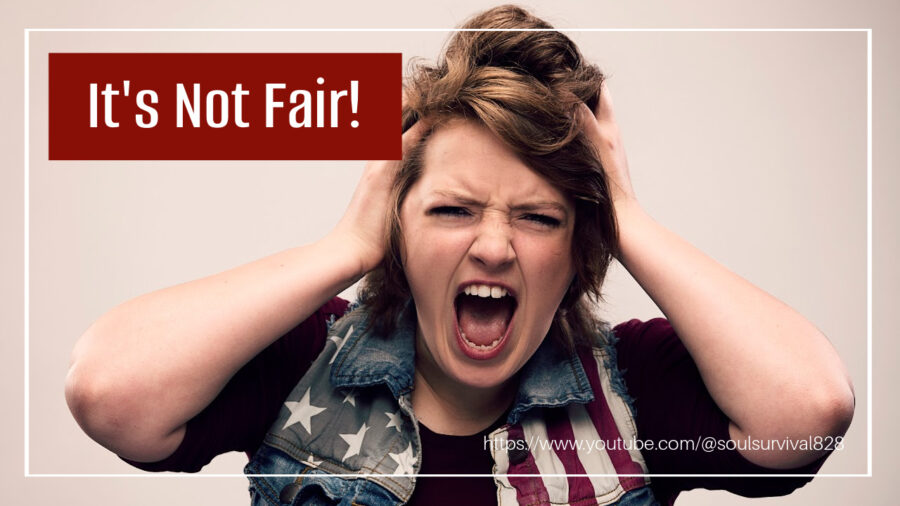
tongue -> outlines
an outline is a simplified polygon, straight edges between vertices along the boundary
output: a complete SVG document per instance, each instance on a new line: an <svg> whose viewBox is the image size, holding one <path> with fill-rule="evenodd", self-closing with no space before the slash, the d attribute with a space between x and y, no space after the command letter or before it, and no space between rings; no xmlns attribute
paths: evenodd
<svg viewBox="0 0 900 506"><path fill-rule="evenodd" d="M461 295L457 307L458 322L460 330L464 333L467 340L478 345L485 346L490 344L505 334L507 328L513 312L513 300L509 297L503 297L498 299Z"/></svg>

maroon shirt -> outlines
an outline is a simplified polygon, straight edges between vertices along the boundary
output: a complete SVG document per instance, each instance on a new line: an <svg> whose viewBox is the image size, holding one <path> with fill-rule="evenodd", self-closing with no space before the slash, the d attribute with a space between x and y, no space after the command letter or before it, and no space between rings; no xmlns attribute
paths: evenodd
<svg viewBox="0 0 900 506"><path fill-rule="evenodd" d="M126 462L148 471L198 471L217 455L230 451L255 452L280 410L284 400L325 346L328 320L342 316L348 305L345 300L334 298L299 325L264 350L236 373L212 403L187 423L184 440L170 457L155 463ZM618 367L622 371L629 395L634 399L638 437L643 440L695 439L708 436L720 440L729 440L728 419L711 398L693 361L666 319L656 318L644 322L634 319L615 326ZM707 452L685 450L641 451L651 474L772 474L776 473L811 474L818 471L826 457L798 469L777 471L752 464L735 450ZM485 435L503 423L499 420L491 427L473 436L449 436L437 434L422 426L423 457L422 474L492 474L492 460L483 443ZM748 497L784 495L809 482L811 478L699 478L651 478L651 487L661 504L672 504L680 491L696 488L723 489ZM420 478L410 502L422 504L487 504L496 502L496 489L492 479Z"/></svg>

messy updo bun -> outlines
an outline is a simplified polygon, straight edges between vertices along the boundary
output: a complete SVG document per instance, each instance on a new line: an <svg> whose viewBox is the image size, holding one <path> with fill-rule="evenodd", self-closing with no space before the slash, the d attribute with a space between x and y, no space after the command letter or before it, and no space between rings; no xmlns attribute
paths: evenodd
<svg viewBox="0 0 900 506"><path fill-rule="evenodd" d="M595 109L604 77L598 67L585 62L574 42L544 21L515 5L498 6L474 17L453 34L441 58L434 65L420 64L414 67L405 87L407 105L403 112L404 131L424 117L435 131L451 119L464 118L484 125L515 152L522 161L575 202L576 214L571 258L577 273L554 319L550 333L568 346L591 344L600 323L590 309L601 298L600 289L617 243L616 223L605 175L595 150L578 125L576 112L582 102ZM400 256L402 236L398 212L408 191L422 172L422 155L428 134L407 154L395 185L394 204L386 256L381 265L367 276L359 296L370 308L374 324L388 331L410 295Z"/></svg>
<svg viewBox="0 0 900 506"><path fill-rule="evenodd" d="M516 6L501 6L480 14L461 27L450 40L440 61L434 66L420 65L408 80L407 92L408 108L404 115L404 126L410 126L418 117L441 118L462 116L478 120L522 154L540 156L557 151L573 141L578 133L574 112L582 101L592 108L596 105L604 76L598 68L585 63L574 43L564 34L552 30L552 26ZM508 31L524 29L544 31Z"/></svg>

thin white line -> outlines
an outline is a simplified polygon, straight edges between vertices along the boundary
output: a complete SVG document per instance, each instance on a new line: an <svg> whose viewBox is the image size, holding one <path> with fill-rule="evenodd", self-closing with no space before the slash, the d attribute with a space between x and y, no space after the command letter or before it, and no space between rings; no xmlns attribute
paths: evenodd
<svg viewBox="0 0 900 506"><path fill-rule="evenodd" d="M24 475L29 477L29 465L30 461L29 448L29 378L30 374L29 339L30 330L29 326L30 316L29 301L30 297L29 292L30 277L29 250L30 235L29 230L29 195L30 191L29 184L29 133L30 129L29 92L29 30L25 29L24 34L24 166L24 284L24 331L25 335L24 356L24 424Z"/></svg>
<svg viewBox="0 0 900 506"><path fill-rule="evenodd" d="M24 382L25 386L24 405L24 477L196 477L295 476L288 475L194 474L29 474L29 345L30 339L29 310L29 242L29 193L30 165L29 146L30 121L29 102L29 36L31 31L40 32L445 32L468 31L549 31L572 32L867 32L867 40L867 231L867 394L867 474L824 474L694 475L667 474L629 475L556 475L546 474L542 476L635 476L660 477L872 477L872 471L872 287L872 28L715 28L610 28L588 29L496 29L472 30L433 28L299 28L266 29L262 28L177 28L24 28L24 216L24 321L25 347ZM487 477L493 475L430 475L438 477ZM365 474L338 475L334 477L365 477L371 475ZM514 477L532 475L504 475Z"/></svg>
<svg viewBox="0 0 900 506"><path fill-rule="evenodd" d="M872 185L872 31L870 28L867 32L867 190L867 205L866 209L867 217L866 231L867 251L866 263L867 267L867 291L866 295L867 305L867 436L868 448L867 462L868 475L872 474L872 422L873 396L872 392L873 384L872 380L873 332L872 309Z"/></svg>
<svg viewBox="0 0 900 506"><path fill-rule="evenodd" d="M322 475L327 477L352 478L383 477L458 477L462 478L513 477L532 477L536 476L549 477L639 477L662 478L690 478L705 477L728 478L758 478L823 477L839 477L852 478L869 477L869 474L701 474L572 474L549 473L539 474L425 474L409 475L403 474L395 475L387 474L352 473L348 474L334 474ZM193 474L189 473L139 474L127 474L33 474L29 477L52 478L101 478L116 477L139 478L192 478L196 477L211 478L246 477L258 477L279 478L303 476L298 474Z"/></svg>
<svg viewBox="0 0 900 506"><path fill-rule="evenodd" d="M860 28L706 28L564 28L542 29L471 29L449 28L199 28L195 29L191 28L32 28L31 31L44 32L448 32L471 31L523 31L590 32L864 32L872 29Z"/></svg>

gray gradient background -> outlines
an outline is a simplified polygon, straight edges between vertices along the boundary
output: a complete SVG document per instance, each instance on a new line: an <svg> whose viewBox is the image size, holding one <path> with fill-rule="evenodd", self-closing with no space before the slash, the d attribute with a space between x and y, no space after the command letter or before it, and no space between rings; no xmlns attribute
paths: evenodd
<svg viewBox="0 0 900 506"><path fill-rule="evenodd" d="M845 450L830 457L822 473L866 473L865 254L865 33L571 33L588 57L608 71L639 197L651 214L717 260L800 311L828 335L847 364L856 386L857 410ZM48 162L46 154L46 52L51 51L401 51L408 56L434 57L446 33L33 33L31 36L31 212L30 473L136 473L82 434L66 410L61 388L72 344L91 321L114 305L137 294L218 271L320 237L336 222L362 169L362 162ZM161 2L152 6L76 1L4 7L0 105L4 114L2 200L5 243L0 251L3 377L4 414L0 422L0 447L4 455L0 496L5 504L247 504L246 481L241 478L101 478L23 477L23 29L90 27L280 27L450 27L490 4L480 1L349 5L345 2L322 6L272 2L254 10L231 0L208 5ZM888 451L895 448L896 395L891 392L897 346L888 323L897 295L897 255L898 69L897 7L887 2L858 2L854 8L835 2L747 2L739 5L693 2L533 2L525 4L560 28L741 28L873 28L873 267L874 391L873 478L819 478L789 497L754 501L781 504L891 504L893 467ZM612 321L660 314L625 271L616 267L607 281L605 315ZM721 492L696 491L683 494L678 504L738 504L749 501ZM245 457L234 453L217 458L204 472L239 473Z"/></svg>

